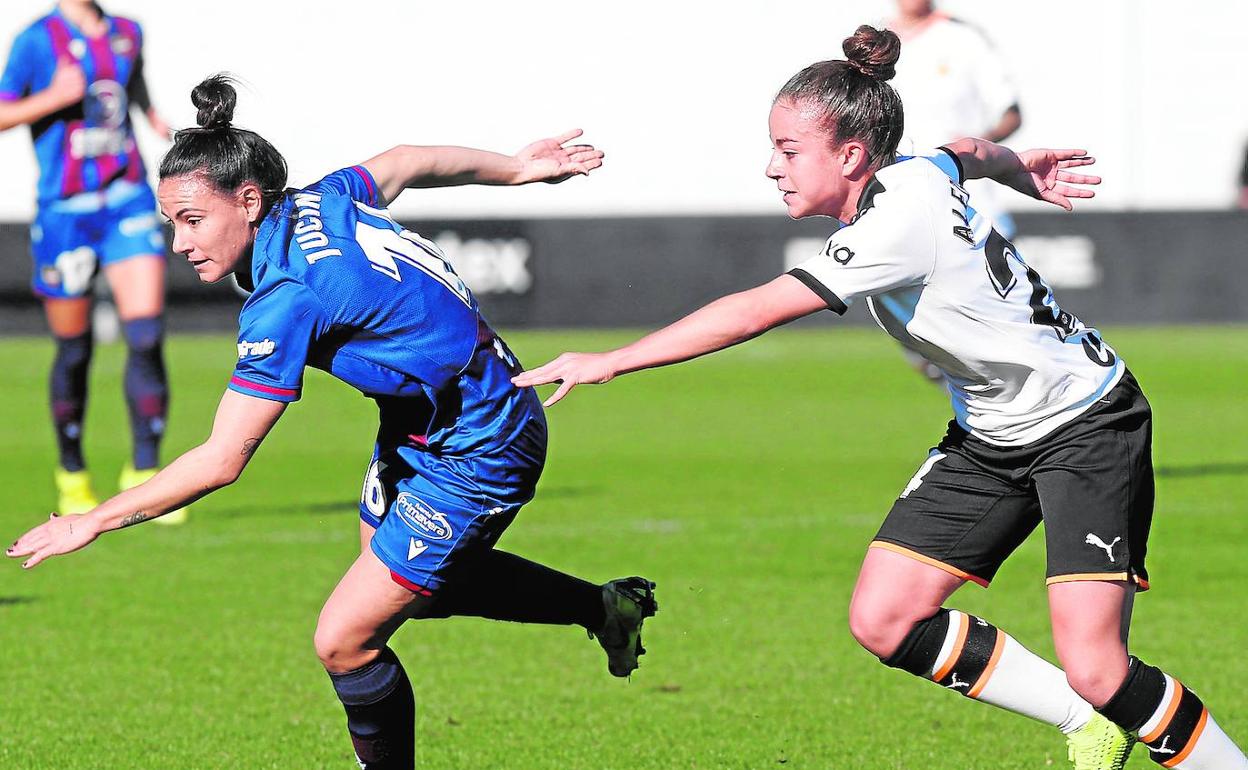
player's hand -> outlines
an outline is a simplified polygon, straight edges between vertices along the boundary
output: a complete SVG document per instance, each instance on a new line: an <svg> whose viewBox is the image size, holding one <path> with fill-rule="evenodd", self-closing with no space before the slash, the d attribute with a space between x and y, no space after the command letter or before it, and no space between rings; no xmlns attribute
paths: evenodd
<svg viewBox="0 0 1248 770"><path fill-rule="evenodd" d="M534 182L558 183L576 175L585 175L602 165L604 153L588 144L567 144L582 135L583 130L573 129L553 138L543 139L530 144L518 151L514 157L521 162L521 167L514 184L524 184Z"/></svg>
<svg viewBox="0 0 1248 770"><path fill-rule="evenodd" d="M59 109L76 104L84 99L87 83L82 69L72 58L60 58L58 62L50 83L45 91L53 98Z"/></svg>
<svg viewBox="0 0 1248 770"><path fill-rule="evenodd" d="M148 110L146 114L149 124L152 129L162 140L171 141L174 133L172 129L166 121L153 109Z"/></svg>
<svg viewBox="0 0 1248 770"><path fill-rule="evenodd" d="M544 402L544 406L549 407L561 400L572 388L579 384L603 384L614 378L616 371L605 353L564 353L552 361L544 365L522 373L512 378L512 383L519 387L527 387L557 382L561 383L556 391Z"/></svg>
<svg viewBox="0 0 1248 770"><path fill-rule="evenodd" d="M1093 198L1096 192L1086 186L1101 184L1101 177L1074 173L1068 169L1094 164L1096 160L1081 149L1032 149L1017 154L1022 166L1014 177L1004 181L1011 187L1027 195L1058 206L1068 211L1073 209L1072 199Z"/></svg>
<svg viewBox="0 0 1248 770"><path fill-rule="evenodd" d="M81 549L95 540L99 534L99 529L95 519L86 515L71 515L63 516L53 513L47 521L24 534L11 546L6 550L6 556L13 558L31 557L21 564L24 569L32 568L50 556L65 554Z"/></svg>

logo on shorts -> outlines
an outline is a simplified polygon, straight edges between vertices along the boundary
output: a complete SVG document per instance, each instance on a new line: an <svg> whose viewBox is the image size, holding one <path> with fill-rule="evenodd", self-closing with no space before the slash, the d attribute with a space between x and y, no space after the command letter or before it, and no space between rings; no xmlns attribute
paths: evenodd
<svg viewBox="0 0 1248 770"><path fill-rule="evenodd" d="M444 514L434 510L414 495L404 492L399 495L394 505L394 511L414 532L434 540L449 540L453 534L452 527Z"/></svg>
<svg viewBox="0 0 1248 770"><path fill-rule="evenodd" d="M240 360L247 357L261 357L266 356L274 352L276 348L276 343L270 339L266 338L258 342L241 341L237 344L238 356Z"/></svg>
<svg viewBox="0 0 1248 770"><path fill-rule="evenodd" d="M1107 544L1098 536L1092 533L1088 533L1085 538L1085 544L1093 545L1106 551L1109 561L1113 564L1114 558L1112 551L1113 546L1122 539L1116 536L1111 543Z"/></svg>
<svg viewBox="0 0 1248 770"><path fill-rule="evenodd" d="M408 549L407 560L410 561L424 553L429 547L423 541L409 536L409 545Z"/></svg>

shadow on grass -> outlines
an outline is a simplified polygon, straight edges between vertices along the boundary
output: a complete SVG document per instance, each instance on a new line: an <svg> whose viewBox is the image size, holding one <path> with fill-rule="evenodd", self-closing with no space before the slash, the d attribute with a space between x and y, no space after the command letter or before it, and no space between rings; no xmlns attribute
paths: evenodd
<svg viewBox="0 0 1248 770"><path fill-rule="evenodd" d="M35 601L34 597L24 596L0 596L0 607L33 603Z"/></svg>
<svg viewBox="0 0 1248 770"><path fill-rule="evenodd" d="M1248 462L1229 462L1227 463L1210 463L1182 466L1166 466L1158 467L1155 472L1158 477L1173 478L1185 478L1227 475L1243 475L1248 474Z"/></svg>
<svg viewBox="0 0 1248 770"><path fill-rule="evenodd" d="M280 506L250 505L216 509L207 515L213 518L246 518L266 516L276 513L286 515L317 515L337 513L350 514L358 514L359 506L358 499L296 503ZM193 510L191 516L195 515Z"/></svg>

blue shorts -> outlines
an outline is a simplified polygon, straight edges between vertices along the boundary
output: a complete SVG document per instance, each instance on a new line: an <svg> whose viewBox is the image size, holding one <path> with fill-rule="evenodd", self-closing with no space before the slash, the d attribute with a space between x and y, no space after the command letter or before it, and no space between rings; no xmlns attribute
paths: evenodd
<svg viewBox="0 0 1248 770"><path fill-rule="evenodd" d="M474 557L492 548L533 493L544 464L546 435L544 423L538 423L510 448L480 464L469 460L453 462L408 447L396 448L378 445L366 476L360 506L360 519L376 530L371 542L372 551L390 570L393 581L413 591L429 597L454 578L456 569L472 562ZM505 464L506 471L497 474L481 473L484 469ZM487 483L490 477L506 480L498 483Z"/></svg>
<svg viewBox="0 0 1248 770"><path fill-rule="evenodd" d="M165 254L165 241L159 226L154 195L148 185L121 180L113 183L103 191L76 195L70 198L41 205L31 228L31 240L34 263L32 287L37 295L47 298L73 298L88 295L99 268L137 256Z"/></svg>

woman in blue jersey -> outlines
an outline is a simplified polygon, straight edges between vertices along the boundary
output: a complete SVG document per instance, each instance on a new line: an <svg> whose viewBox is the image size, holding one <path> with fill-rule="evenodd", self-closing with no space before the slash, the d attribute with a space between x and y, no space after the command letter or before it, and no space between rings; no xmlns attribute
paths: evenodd
<svg viewBox="0 0 1248 770"><path fill-rule="evenodd" d="M140 109L158 135L168 136L169 129L151 105L143 75L142 30L133 20L107 15L91 0L61 0L52 11L26 28L15 40L0 82L0 130L29 124L40 169L37 215L30 230L34 260L33 290L43 301L45 314L57 347L50 378L51 410L58 444L59 466L54 476L61 513L83 513L98 504L81 447L92 339L90 323L92 283L99 270L107 277L117 306L128 351L124 382L133 439L133 452L119 483L124 490L155 475L167 411L168 389L162 354L165 246L129 115L132 106ZM174 524L185 515L181 511L162 520Z"/></svg>
<svg viewBox="0 0 1248 770"><path fill-rule="evenodd" d="M884 331L940 367L956 417L900 493L864 558L849 609L849 629L858 642L885 663L970 697L1053 725L1066 734L1076 770L1121 770L1137 737L1160 765L1188 770L1245 770L1248 760L1219 727L1199 698L1174 677L1128 654L1127 633L1135 590L1148 588L1145 558L1153 505L1150 406L1122 360L1093 329L1059 307L1045 282L975 208L961 183L987 177L1067 209L1093 191L1076 186L1100 182L1069 170L1093 162L1079 150L1015 152L970 138L913 157L896 154L903 124L901 100L887 83L901 52L897 35L864 26L842 44L847 59L815 63L790 78L775 98L768 121L774 148L767 169L792 217L829 216L844 223L810 259L767 284L722 298L629 345L599 354L567 354L514 380L524 386L561 381L548 406L580 383L602 383L632 371L672 364L738 344L794 319L825 309L842 315L850 304L863 299ZM967 581L987 586L1002 563L1043 519L1048 560L1045 579L1060 670L987 621L943 605Z"/></svg>
<svg viewBox="0 0 1248 770"><path fill-rule="evenodd" d="M267 140L230 124L236 96L227 80L217 75L193 90L199 127L180 131L160 170L159 203L174 229L173 246L208 283L233 275L250 296L240 314L237 366L220 404L209 440L179 457L153 478L80 516L56 516L21 537L8 553L33 567L45 558L82 548L103 532L153 519L235 481L289 402L299 398L305 365L324 369L377 401L381 423L360 506L362 552L327 601L316 628L315 647L347 712L348 727L362 767L412 767L414 710L411 685L386 640L408 618L468 615L523 622L579 624L596 636L607 653L610 673L624 677L637 667L642 621L656 610L650 581L632 577L597 586L492 547L533 493L545 459L547 432L541 405L532 388L517 388L509 380L521 370L511 351L480 315L476 300L434 244L396 224L384 207L406 188L470 184L505 185L561 181L599 168L603 154L589 145L568 144L580 131L533 143L512 156L458 147L397 147L300 190L286 190L286 162Z"/></svg>

